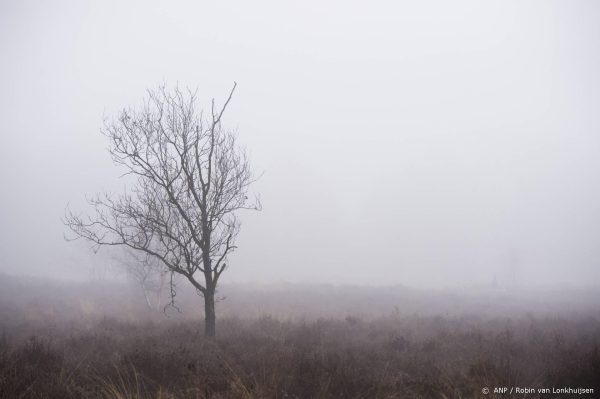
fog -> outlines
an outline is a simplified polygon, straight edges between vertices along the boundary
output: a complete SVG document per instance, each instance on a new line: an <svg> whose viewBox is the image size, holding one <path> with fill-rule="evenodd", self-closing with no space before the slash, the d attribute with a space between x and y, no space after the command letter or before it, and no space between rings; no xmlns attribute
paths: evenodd
<svg viewBox="0 0 600 399"><path fill-rule="evenodd" d="M147 89L162 84L194 87L206 108L213 97L222 103L235 80L239 84L223 124L236 130L260 178L252 189L261 195L263 211L240 213L243 224L236 251L222 281L232 283L295 282L433 287L498 283L502 285L596 285L600 275L600 5L594 1L400 2L307 2L288 4L280 2L58 2L3 1L0 7L0 105L2 112L0 159L0 273L78 279L105 275L109 256L92 254L88 244L65 242L62 218L67 205L84 212L86 195L105 190L122 190L121 170L112 164L101 129L103 117L114 115L123 107L140 105Z"/></svg>

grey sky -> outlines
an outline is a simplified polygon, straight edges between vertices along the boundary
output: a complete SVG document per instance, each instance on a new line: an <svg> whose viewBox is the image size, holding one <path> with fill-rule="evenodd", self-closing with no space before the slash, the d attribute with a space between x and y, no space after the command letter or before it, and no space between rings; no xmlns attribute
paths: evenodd
<svg viewBox="0 0 600 399"><path fill-rule="evenodd" d="M145 89L161 83L197 86L203 102L224 99L234 80L240 85L224 122L237 129L258 173L265 172L255 188L262 196L264 211L245 215L237 252L225 279L231 281L292 281L424 285L488 283L495 277L507 280L513 266L521 283L598 283L600 272L600 7L595 1L323 2L241 2L3 1L0 7L0 106L2 110L2 144L0 148L0 272L87 277L91 266L104 261L87 253L85 244L64 243L61 219L66 204L84 211L84 195L123 187L99 131L103 116L115 113L120 107L139 104Z"/></svg>

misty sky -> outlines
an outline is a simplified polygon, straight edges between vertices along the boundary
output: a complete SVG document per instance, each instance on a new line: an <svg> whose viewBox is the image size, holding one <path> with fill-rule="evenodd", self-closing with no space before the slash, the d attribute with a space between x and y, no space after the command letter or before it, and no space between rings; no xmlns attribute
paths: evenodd
<svg viewBox="0 0 600 399"><path fill-rule="evenodd" d="M489 283L494 279L521 284L598 283L600 276L600 3L593 1L529 1L293 2L14 1L0 3L0 106L2 119L0 157L0 273L82 278L97 274L109 258L91 254L86 243L65 243L62 219L66 205L84 211L86 196L102 190L122 190L121 170L113 166L100 131L104 115L114 115L121 107L139 105L147 88L163 83L197 87L203 104L224 99L235 80L239 86L224 123L237 131L261 179L253 188L262 195L263 212L243 213L239 247L223 280L237 282L325 282L430 286Z"/></svg>

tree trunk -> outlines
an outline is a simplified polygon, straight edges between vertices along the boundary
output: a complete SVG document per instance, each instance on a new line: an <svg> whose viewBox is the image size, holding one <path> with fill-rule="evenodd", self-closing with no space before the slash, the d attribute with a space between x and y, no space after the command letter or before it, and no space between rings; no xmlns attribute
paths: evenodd
<svg viewBox="0 0 600 399"><path fill-rule="evenodd" d="M215 302L215 293L214 289L207 289L204 294L205 310L205 336L208 338L214 338L216 331L216 325Z"/></svg>

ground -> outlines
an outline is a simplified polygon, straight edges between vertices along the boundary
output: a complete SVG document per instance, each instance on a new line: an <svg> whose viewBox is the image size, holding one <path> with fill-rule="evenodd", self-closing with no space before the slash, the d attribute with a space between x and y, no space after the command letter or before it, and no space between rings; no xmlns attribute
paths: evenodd
<svg viewBox="0 0 600 399"><path fill-rule="evenodd" d="M194 314L185 316L173 311L167 315L143 311L132 290L117 296L124 286L106 286L96 292L73 285L13 283L1 293L0 398L386 398L449 398L510 397L492 393L494 387L551 387L594 388L596 395L576 397L598 397L600 392L600 319L594 305L565 313L561 311L511 312L486 315L471 312L434 314L404 312L401 303L386 313L370 317L348 314L316 315L254 314L234 313L232 304L222 309L216 341L204 339L201 318ZM538 398L571 397L531 393L514 397ZM262 291L260 298L277 297L277 292ZM113 303L107 300L99 304L100 295L112 296ZM487 396L481 393L485 386L493 389ZM413 307L420 300L414 295Z"/></svg>

